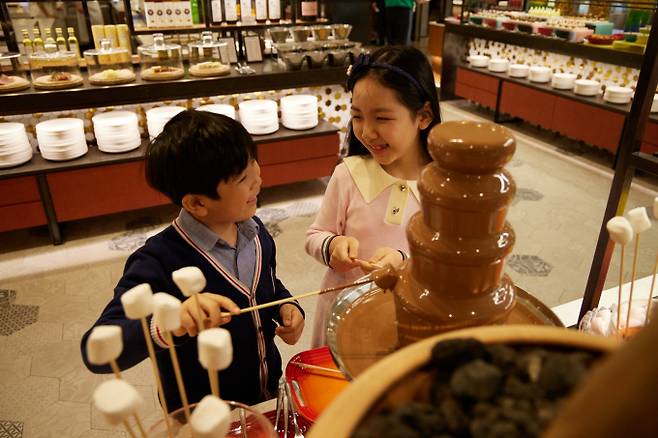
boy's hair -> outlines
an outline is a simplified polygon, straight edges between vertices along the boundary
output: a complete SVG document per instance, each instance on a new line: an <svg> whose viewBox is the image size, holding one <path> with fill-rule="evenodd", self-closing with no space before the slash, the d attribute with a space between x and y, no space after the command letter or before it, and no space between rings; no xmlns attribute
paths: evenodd
<svg viewBox="0 0 658 438"><path fill-rule="evenodd" d="M436 90L432 68L425 54L413 47L407 46L387 46L375 50L372 54L359 58L348 72L347 89L352 92L357 81L367 76L374 77L383 86L394 90L400 102L415 115L429 100L433 115L433 119L429 126L420 132L421 145L428 156L427 141L428 134L432 127L440 122L439 100ZM368 150L356 137L349 122L347 142L348 146L348 156L369 154Z"/></svg>
<svg viewBox="0 0 658 438"><path fill-rule="evenodd" d="M204 111L187 110L178 114L167 123L161 133L147 146L145 171L148 184L153 188L168 196L178 206L182 206L182 198L187 194L198 194L207 196L213 199L220 199L216 189L220 182L225 182L242 172L251 160L257 159L257 148L251 137L241 124L226 116Z"/></svg>

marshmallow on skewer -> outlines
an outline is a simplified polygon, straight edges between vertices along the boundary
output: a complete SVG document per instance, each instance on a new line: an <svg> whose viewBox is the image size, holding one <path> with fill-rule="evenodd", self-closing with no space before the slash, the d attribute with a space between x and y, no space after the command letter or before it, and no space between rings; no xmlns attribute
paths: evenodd
<svg viewBox="0 0 658 438"><path fill-rule="evenodd" d="M233 352L230 332L222 328L211 328L200 333L198 337L198 348L199 360L203 367L209 370L222 370L228 368L232 361Z"/></svg>
<svg viewBox="0 0 658 438"><path fill-rule="evenodd" d="M202 292L206 285L206 281L205 277L200 269L194 266L188 266L175 271L172 274L173 281L179 288L183 294L183 295L188 297L198 293Z"/></svg>
<svg viewBox="0 0 658 438"><path fill-rule="evenodd" d="M134 287L127 291L121 296L121 300L126 316L131 319L139 319L144 318L151 314L153 310L153 293L149 284L147 282Z"/></svg>
<svg viewBox="0 0 658 438"><path fill-rule="evenodd" d="M123 349L122 332L121 327L117 325L105 325L94 327L87 340L87 355L90 363L96 365L105 365L116 360L120 355Z"/></svg>
<svg viewBox="0 0 658 438"><path fill-rule="evenodd" d="M160 329L166 332L170 332L177 329L181 326L181 301L173 296L162 292L160 292L153 295L153 303L154 309L153 313L154 321Z"/></svg>
<svg viewBox="0 0 658 438"><path fill-rule="evenodd" d="M138 409L142 404L142 400L139 394L133 386L123 380L117 379L113 379L101 383L96 389L93 394L94 403L98 410L103 414L110 424L118 424L126 420L130 415L135 414Z"/></svg>
<svg viewBox="0 0 658 438"><path fill-rule="evenodd" d="M635 234L639 234L651 228L651 222L649 218L645 207L638 207L631 210L627 212L628 219L632 226Z"/></svg>
<svg viewBox="0 0 658 438"><path fill-rule="evenodd" d="M627 244L633 239L634 231L633 227L629 221L629 220L622 216L616 216L611 219L607 222L606 227L609 233L610 237L615 243L623 245Z"/></svg>
<svg viewBox="0 0 658 438"><path fill-rule="evenodd" d="M229 405L216 396L208 395L203 398L194 411L191 417L190 425L195 438L224 438L229 430L231 419L231 413Z"/></svg>

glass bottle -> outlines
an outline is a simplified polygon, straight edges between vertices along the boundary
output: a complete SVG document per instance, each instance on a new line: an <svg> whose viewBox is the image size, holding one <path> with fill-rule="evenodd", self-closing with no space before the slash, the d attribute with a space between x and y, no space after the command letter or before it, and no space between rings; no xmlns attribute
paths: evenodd
<svg viewBox="0 0 658 438"><path fill-rule="evenodd" d="M21 30L22 36L22 41L25 55L28 55L33 52L33 48L32 44L33 44L28 31L27 29L23 29Z"/></svg>
<svg viewBox="0 0 658 438"><path fill-rule="evenodd" d="M221 23L223 20L222 7L221 5L222 1L220 0L212 0L211 3L211 12L212 22L215 23Z"/></svg>
<svg viewBox="0 0 658 438"><path fill-rule="evenodd" d="M67 40L69 48L70 51L75 52L79 60L80 56L80 50L78 41L74 33L74 28L72 27L67 27L68 40Z"/></svg>
<svg viewBox="0 0 658 438"><path fill-rule="evenodd" d="M50 28L45 28L44 31L44 37L45 35L44 44L44 48L46 45L51 46L55 46L56 48L56 42L54 38L52 37L52 33Z"/></svg>
<svg viewBox="0 0 658 438"><path fill-rule="evenodd" d="M58 27L55 31L56 33L56 43L59 51L67 51L68 49L66 41L66 39L64 38L62 29Z"/></svg>
<svg viewBox="0 0 658 438"><path fill-rule="evenodd" d="M302 1L304 0L298 2L298 12L297 17L302 21L316 21L318 13L318 0L310 1Z"/></svg>
<svg viewBox="0 0 658 438"><path fill-rule="evenodd" d="M34 28L33 31L33 38L32 43L34 52L39 52L44 50L44 42L41 36L39 28Z"/></svg>
<svg viewBox="0 0 658 438"><path fill-rule="evenodd" d="M224 0L224 13L226 22L230 23L234 23L238 21L238 7L237 0Z"/></svg>
<svg viewBox="0 0 658 438"><path fill-rule="evenodd" d="M254 21L252 6L252 0L240 0L240 20L242 24L251 23Z"/></svg>
<svg viewBox="0 0 658 438"><path fill-rule="evenodd" d="M279 22L281 18L281 4L280 0L268 0L268 16L270 21L275 22Z"/></svg>
<svg viewBox="0 0 658 438"><path fill-rule="evenodd" d="M267 0L255 0L254 2L253 9L255 9L255 18L258 23L262 23L266 22L268 17L267 4Z"/></svg>

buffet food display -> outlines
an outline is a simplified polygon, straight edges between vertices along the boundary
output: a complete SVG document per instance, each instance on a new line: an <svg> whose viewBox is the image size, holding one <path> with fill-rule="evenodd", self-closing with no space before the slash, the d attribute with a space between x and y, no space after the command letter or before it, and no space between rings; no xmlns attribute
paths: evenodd
<svg viewBox="0 0 658 438"><path fill-rule="evenodd" d="M8 52L6 53L0 53L0 93L14 92L24 90L30 87L31 85L26 69L23 68L21 62L21 54L17 53Z"/></svg>
<svg viewBox="0 0 658 438"><path fill-rule="evenodd" d="M84 51L84 57L87 68L90 85L115 85L129 83L135 81L136 77L133 71L130 52L124 48L113 48L110 39L101 39L101 48Z"/></svg>
<svg viewBox="0 0 658 438"><path fill-rule="evenodd" d="M166 43L163 34L157 33L153 35L153 44L145 46L138 47L138 51L141 65L141 79L148 81L166 81L184 78L185 72L181 48L179 44Z"/></svg>

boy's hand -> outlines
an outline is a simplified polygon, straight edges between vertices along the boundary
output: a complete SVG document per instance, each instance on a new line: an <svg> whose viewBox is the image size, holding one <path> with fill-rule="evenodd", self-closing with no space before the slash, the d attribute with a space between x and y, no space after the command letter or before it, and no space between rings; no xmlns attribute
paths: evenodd
<svg viewBox="0 0 658 438"><path fill-rule="evenodd" d="M212 328L229 322L231 317L223 317L220 315L222 311L227 311L233 314L238 314L240 309L233 301L226 297L211 293L199 293L198 298L202 313L201 317L205 328ZM197 321L197 308L194 296L191 296L183 302L181 308L181 327L171 332L176 336L182 336L186 334L190 336L195 336L198 334Z"/></svg>
<svg viewBox="0 0 658 438"><path fill-rule="evenodd" d="M359 241L356 238L348 236L336 236L331 242L329 249L330 258L329 263L331 268L338 272L346 272L356 267L360 266L354 259L358 258Z"/></svg>
<svg viewBox="0 0 658 438"><path fill-rule="evenodd" d="M402 254L398 250L388 247L382 247L377 249L371 258L366 263L360 263L360 267L367 273L379 268L381 268L390 265L397 269L402 264L403 260Z"/></svg>
<svg viewBox="0 0 658 438"><path fill-rule="evenodd" d="M293 345L300 339L304 326L304 319L297 306L290 304L283 304L280 308L280 312L281 320L283 324L277 327L275 332L286 344Z"/></svg>

